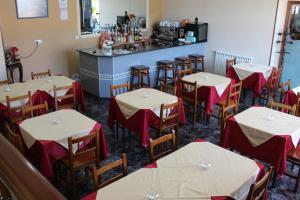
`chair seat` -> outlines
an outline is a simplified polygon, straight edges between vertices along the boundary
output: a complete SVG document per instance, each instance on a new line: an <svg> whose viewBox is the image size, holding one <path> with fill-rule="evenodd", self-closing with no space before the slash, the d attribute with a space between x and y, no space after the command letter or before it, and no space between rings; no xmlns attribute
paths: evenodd
<svg viewBox="0 0 300 200"><path fill-rule="evenodd" d="M174 61L168 60L161 60L157 62L159 66L160 65L173 65L174 63Z"/></svg>
<svg viewBox="0 0 300 200"><path fill-rule="evenodd" d="M225 99L221 101L216 104L218 106L226 106L227 102L227 100ZM235 101L231 99L230 99L228 103L230 104L228 105L234 105L235 103Z"/></svg>
<svg viewBox="0 0 300 200"><path fill-rule="evenodd" d="M189 57L195 59L199 59L204 58L204 55L198 54L193 54L189 55Z"/></svg>
<svg viewBox="0 0 300 200"><path fill-rule="evenodd" d="M177 124L176 125L176 120L174 119L175 120L171 120L164 124L163 123L162 129L164 130L166 129L175 127ZM152 128L158 130L159 130L160 122L158 119L157 121L156 121L150 125L151 127Z"/></svg>
<svg viewBox="0 0 300 200"><path fill-rule="evenodd" d="M74 158L73 164L74 168L79 168L79 167L87 165L93 162L95 162L96 158L96 156L94 152L87 152L89 153L82 154L75 159ZM62 162L68 167L70 167L70 164L68 156L66 156L66 157L62 159Z"/></svg>
<svg viewBox="0 0 300 200"><path fill-rule="evenodd" d="M289 159L298 160L296 161L300 162L300 146L299 144L296 148L288 153L288 159L291 158Z"/></svg>

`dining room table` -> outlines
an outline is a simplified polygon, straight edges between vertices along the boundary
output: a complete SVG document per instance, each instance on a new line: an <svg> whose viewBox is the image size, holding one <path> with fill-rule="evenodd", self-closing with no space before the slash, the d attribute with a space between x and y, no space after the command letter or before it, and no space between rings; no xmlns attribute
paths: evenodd
<svg viewBox="0 0 300 200"><path fill-rule="evenodd" d="M103 127L100 123L93 120L73 109L65 109L46 114L36 117L27 119L19 123L18 126L24 143L28 150L29 154L38 165L40 172L46 177L50 179L54 178L54 173L52 168L55 162L65 157L68 151L68 137L77 138L86 135L98 129L99 129L100 149L100 153L101 159L107 158L108 154L108 147ZM79 149L76 145L73 148L74 153Z"/></svg>
<svg viewBox="0 0 300 200"><path fill-rule="evenodd" d="M258 106L254 106L234 116L228 120L224 131L221 136L221 146L225 148L229 148L237 151L244 155L260 160L273 166L276 171L278 176L281 176L285 173L286 169L287 154L297 146L300 138L300 118L296 116L268 108Z"/></svg>
<svg viewBox="0 0 300 200"><path fill-rule="evenodd" d="M82 198L81 200L118 200L116 199L131 200L150 199L154 196L161 200L181 199L190 200L196 199L219 200L236 199L241 200L246 198L252 184L256 182L262 171L255 161L206 141L195 141L160 159L156 163L154 167L149 167L140 169L109 185Z"/></svg>
<svg viewBox="0 0 300 200"><path fill-rule="evenodd" d="M30 91L32 96L32 104L35 105L41 104L46 101L50 107L54 108L54 84L58 87L62 87L67 86L74 84L75 88L76 98L76 103L81 105L81 109L84 113L86 110L86 106L85 97L80 83L73 80L67 77L63 76L52 76L31 80L24 82L17 83L6 85L0 86L0 119L4 119L6 115L7 108L6 101L6 97L8 96L12 98L25 95ZM28 101L24 100L21 100L13 102L12 106L20 106L25 105ZM62 96L72 92L67 90L61 90L57 96Z"/></svg>
<svg viewBox="0 0 300 200"><path fill-rule="evenodd" d="M255 96L260 96L262 93L263 89L270 80L274 67L273 67L266 65L259 64L253 63L238 63L229 67L226 76L233 79L238 82L243 80L243 87L249 89L253 91Z"/></svg>
<svg viewBox="0 0 300 200"><path fill-rule="evenodd" d="M191 83L197 82L197 98L200 102L204 101L205 103L205 111L208 115L212 115L214 105L219 102L226 99L229 93L230 88L230 84L231 84L233 80L229 78L219 75L206 72L200 72L189 75L187 75L179 79L177 85L177 95L180 96L181 94L181 80Z"/></svg>
<svg viewBox="0 0 300 200"><path fill-rule="evenodd" d="M184 107L182 101L180 101L178 97L152 88L140 88L132 91L120 94L111 98L110 103L108 121L109 126L113 129L114 121L126 128L138 134L140 138L140 142L143 147L147 148L149 144L149 126L159 123L160 117L160 109L162 104L170 104L175 103L179 100L180 111L179 116L179 124L185 124L186 122Z"/></svg>

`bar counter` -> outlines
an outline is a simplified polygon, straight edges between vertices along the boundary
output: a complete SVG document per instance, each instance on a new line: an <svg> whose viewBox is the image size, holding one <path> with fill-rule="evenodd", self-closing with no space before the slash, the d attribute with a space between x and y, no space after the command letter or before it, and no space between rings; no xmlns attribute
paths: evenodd
<svg viewBox="0 0 300 200"><path fill-rule="evenodd" d="M150 73L151 85L154 86L156 77L156 63L160 60L173 60L177 57L183 56L187 56L190 54L204 54L205 43L196 43L194 44L182 44L184 45L175 44L168 46L160 46L148 45L144 47L141 47L136 50L126 51L128 50L117 50L110 54L104 54L102 50L95 48L84 49L78 50L80 57L80 75L82 88L89 93L102 98L110 98L110 85L113 85L125 83L130 80L130 68L135 65L144 65L150 67Z"/></svg>

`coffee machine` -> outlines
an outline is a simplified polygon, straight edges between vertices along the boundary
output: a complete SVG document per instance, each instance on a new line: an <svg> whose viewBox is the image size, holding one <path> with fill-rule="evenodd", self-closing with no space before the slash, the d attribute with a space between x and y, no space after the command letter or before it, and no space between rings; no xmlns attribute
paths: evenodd
<svg viewBox="0 0 300 200"><path fill-rule="evenodd" d="M184 38L185 36L185 28L180 26L180 22L172 21L161 21L159 24L157 36L156 38L159 40L164 41L174 42L177 41L178 38Z"/></svg>

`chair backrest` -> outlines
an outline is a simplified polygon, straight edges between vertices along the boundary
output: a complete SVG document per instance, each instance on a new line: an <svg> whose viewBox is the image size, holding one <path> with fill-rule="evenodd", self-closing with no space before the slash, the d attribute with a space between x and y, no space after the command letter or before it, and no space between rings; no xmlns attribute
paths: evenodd
<svg viewBox="0 0 300 200"><path fill-rule="evenodd" d="M297 106L296 111L296 116L299 116L300 118L300 92L298 92L297 95L297 101L296 108Z"/></svg>
<svg viewBox="0 0 300 200"><path fill-rule="evenodd" d="M35 73L31 72L31 76L32 80L42 78L51 76L51 71L49 70L45 72L43 72Z"/></svg>
<svg viewBox="0 0 300 200"><path fill-rule="evenodd" d="M197 102L197 83L196 81L193 83L187 81L181 80L180 89L181 94L180 94L183 99L186 100L190 101Z"/></svg>
<svg viewBox="0 0 300 200"><path fill-rule="evenodd" d="M186 68L188 69L178 70L178 77L182 78L183 77L187 75L191 75L193 73L192 68Z"/></svg>
<svg viewBox="0 0 300 200"><path fill-rule="evenodd" d="M269 92L274 93L276 92L279 86L282 72L282 68L277 68L272 71L271 77L267 85L267 88Z"/></svg>
<svg viewBox="0 0 300 200"><path fill-rule="evenodd" d="M154 140L150 140L150 161L151 163L167 155L176 150L176 136L174 131L170 134L168 134L163 136L159 138ZM157 153L156 155L155 149L157 149ZM169 146L168 144L169 142Z"/></svg>
<svg viewBox="0 0 300 200"><path fill-rule="evenodd" d="M263 178L262 178L256 183L251 186L246 200L264 200L266 194L269 181L273 171L273 170L272 166L265 174Z"/></svg>
<svg viewBox="0 0 300 200"><path fill-rule="evenodd" d="M288 113L294 115L296 115L297 106L295 105L292 106L284 104L277 102L275 102L272 98L269 104L269 107L272 109L279 111Z"/></svg>
<svg viewBox="0 0 300 200"><path fill-rule="evenodd" d="M69 164L72 169L73 167L75 162L85 157L90 159L89 162L95 162L97 166L99 166L100 160L100 156L99 139L100 141L99 134L99 129L96 129L96 130L84 136L76 138L69 137L68 140L68 154ZM77 150L74 154L74 146L78 147L77 148ZM93 157L89 156L93 154Z"/></svg>
<svg viewBox="0 0 300 200"><path fill-rule="evenodd" d="M128 82L124 84L115 85L111 85L110 88L111 97L116 96L116 95L128 92L131 90L130 86L130 82Z"/></svg>
<svg viewBox="0 0 300 200"><path fill-rule="evenodd" d="M280 83L280 102L282 102L284 98L287 93L287 92L291 90L291 79L290 79L286 82L284 82Z"/></svg>
<svg viewBox="0 0 300 200"><path fill-rule="evenodd" d="M75 85L73 84L69 86L57 87L55 84L53 87L54 94L55 110L65 109L67 108L71 108L75 109L76 107L76 98ZM58 93L62 92L66 92L66 91L68 92L64 95L61 95ZM64 101L66 102L63 102Z"/></svg>
<svg viewBox="0 0 300 200"><path fill-rule="evenodd" d="M238 107L241 94L242 86L242 81L241 81L237 83L231 83L230 88L230 90L228 94L226 102L226 106L228 106L230 102L230 100L234 100Z"/></svg>
<svg viewBox="0 0 300 200"><path fill-rule="evenodd" d="M21 154L25 156L26 154L26 149L23 142L22 138L20 134L16 134L11 128L10 124L8 122L4 122L4 127L5 131L4 135L8 141L12 144L19 150Z"/></svg>
<svg viewBox="0 0 300 200"><path fill-rule="evenodd" d="M180 107L180 103L181 99L178 99L178 101L174 103L168 104L161 104L160 113L160 127L159 125L160 132L164 130L174 128L179 126L179 121Z"/></svg>
<svg viewBox="0 0 300 200"><path fill-rule="evenodd" d="M31 106L26 106L22 108L22 114L23 120L37 116L39 116L45 114L49 112L48 105L48 104L45 100L44 104L42 104Z"/></svg>
<svg viewBox="0 0 300 200"><path fill-rule="evenodd" d="M0 86L8 85L12 83L11 80L2 80L4 81L0 81Z"/></svg>
<svg viewBox="0 0 300 200"><path fill-rule="evenodd" d="M161 81L160 84L160 90L163 92L176 96L176 84L174 87L165 83Z"/></svg>
<svg viewBox="0 0 300 200"><path fill-rule="evenodd" d="M127 161L126 154L123 153L121 156L121 159L118 160L110 163L98 169L97 170L95 166L93 170L94 181L94 185L95 191L96 191L101 188L122 178L123 177L125 177L128 173L127 165ZM105 173L116 168L122 168L122 172L119 174L113 177L108 180L102 182L101 180L101 176Z"/></svg>
<svg viewBox="0 0 300 200"><path fill-rule="evenodd" d="M20 119L22 117L20 112L20 115L16 114L17 113L24 107L28 106L32 106L32 102L31 93L29 90L28 93L25 95L20 96L11 98L12 97L6 96L6 100L8 115L8 117L11 123L13 123Z"/></svg>
<svg viewBox="0 0 300 200"><path fill-rule="evenodd" d="M229 59L226 60L226 74L228 72L229 68L230 67L236 64L236 57Z"/></svg>

